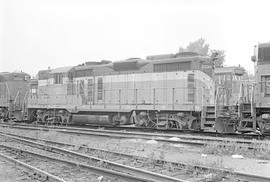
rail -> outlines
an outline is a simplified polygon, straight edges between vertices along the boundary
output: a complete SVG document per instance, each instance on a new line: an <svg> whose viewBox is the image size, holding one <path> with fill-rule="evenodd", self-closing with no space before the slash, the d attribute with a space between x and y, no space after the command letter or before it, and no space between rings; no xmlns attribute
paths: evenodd
<svg viewBox="0 0 270 182"><path fill-rule="evenodd" d="M4 154L0 153L0 157L4 158L4 159L16 164L16 165L21 167L35 172L36 173L40 174L41 176L45 176L46 181L49 180L49 181L62 182L67 182L67 181L63 179L46 172L46 171L41 170L25 163L10 157Z"/></svg>
<svg viewBox="0 0 270 182"><path fill-rule="evenodd" d="M237 178L245 179L244 180L244 181L248 180L255 181L253 180L257 181L258 180L263 182L265 181L269 181L270 179L269 177L259 176L251 174L240 172L224 169L211 167L200 165L194 165L185 163L175 162L171 162L163 160L158 159L159 162L166 163L171 163L172 165L181 166L189 166L195 169L197 169L195 168L203 170L212 171L221 172L225 174L234 175L236 179ZM71 144L65 143L57 142L49 140L40 139L18 135L12 134L0 134L3 136L7 136L16 140L23 141L21 142L26 142L34 144L36 142L32 142L31 140L36 141L36 140L41 141L43 142L42 144L38 143L40 145L46 146L48 149L48 147L52 149L54 147L45 145L44 142L48 143L53 144L65 146L76 146ZM120 156L135 157L132 155L123 153L113 152L102 149L91 148L82 146L80 146L88 150L94 150L98 151L105 152L113 153ZM83 154L80 155L84 156ZM25 138L27 139L22 139ZM142 158L144 157L139 157ZM186 180L181 180L184 181Z"/></svg>
<svg viewBox="0 0 270 182"><path fill-rule="evenodd" d="M156 173L149 171L144 170L137 168L132 167L114 162L113 162L95 157L83 154L69 150L57 147L51 145L47 145L42 143L36 142L30 140L24 139L18 137L12 136L5 134L0 134L2 136L11 138L16 140L34 145L40 146L46 148L50 148L51 151L59 152L63 152L63 153L72 155L83 159L87 161L89 160L94 161L98 163L102 163L106 164L107 167L115 170L116 171L123 171L127 174L131 174L134 176L139 176L135 178L139 181L152 181L173 182L188 182L188 181ZM119 177L123 178L127 175L121 175L117 172L111 171L107 171L109 173L115 176L115 177ZM79 164L77 165L82 166L89 169L93 169L92 168L91 166L87 166L83 164ZM107 172L103 170L103 169L95 167L100 172L98 173ZM61 161L64 162L68 162L66 161ZM55 157L54 160L56 160ZM71 163L70 160L69 163Z"/></svg>
<svg viewBox="0 0 270 182"><path fill-rule="evenodd" d="M0 127L14 128L21 129L35 130L48 131L54 131L64 133L72 134L91 135L120 138L132 138L136 137L137 138L149 140L149 139L153 139L157 141L170 143L174 143L189 144L201 146L206 144L210 142L233 142L231 141L241 144L263 144L267 143L263 141L258 142L258 141L242 139L238 139L214 137L199 136L189 135L189 136L173 134L150 133L145 132L123 131L119 131L100 129L81 128L73 127L46 126L42 125L27 125L17 124L13 125L0 123Z"/></svg>

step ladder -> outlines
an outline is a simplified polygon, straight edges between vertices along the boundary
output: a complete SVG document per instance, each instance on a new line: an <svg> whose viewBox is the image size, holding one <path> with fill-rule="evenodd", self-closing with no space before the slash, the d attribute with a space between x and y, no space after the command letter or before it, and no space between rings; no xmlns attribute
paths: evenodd
<svg viewBox="0 0 270 182"><path fill-rule="evenodd" d="M220 133L233 133L235 132L237 127L238 119L237 107L235 106L224 106L218 105L220 106L215 106L217 107L216 112L216 117L215 130Z"/></svg>
<svg viewBox="0 0 270 182"><path fill-rule="evenodd" d="M249 101L249 103L241 103L239 107L239 115L240 119L238 129L238 131L243 132L252 132L256 131L256 120L254 118L252 109L252 105Z"/></svg>
<svg viewBox="0 0 270 182"><path fill-rule="evenodd" d="M201 129L205 131L215 131L215 127L214 129L216 117L215 114L216 110L215 112L215 106L213 105L207 105L209 106L204 106L202 107L201 122Z"/></svg>
<svg viewBox="0 0 270 182"><path fill-rule="evenodd" d="M236 109L231 106L228 105L228 95L227 88L223 87L217 87L216 90L215 102L214 105L210 106L204 106L202 110L201 128L206 131L212 131L222 133L231 133L235 132L237 124L237 114Z"/></svg>
<svg viewBox="0 0 270 182"><path fill-rule="evenodd" d="M239 132L255 132L256 130L256 116L255 112L254 95L254 85L246 84L242 83L240 87L239 102L238 112L239 116L239 123L238 128L237 128Z"/></svg>

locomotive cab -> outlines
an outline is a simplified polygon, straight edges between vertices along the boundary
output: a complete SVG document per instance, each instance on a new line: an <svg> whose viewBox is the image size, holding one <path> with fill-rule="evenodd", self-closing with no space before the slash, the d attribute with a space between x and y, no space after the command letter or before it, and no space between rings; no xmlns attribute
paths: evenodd
<svg viewBox="0 0 270 182"><path fill-rule="evenodd" d="M27 102L28 86L29 88L28 82L30 78L31 77L27 74L22 72L15 72L11 73L3 72L5 73L0 73L0 117L1 121L20 121L24 120L24 116L26 112Z"/></svg>
<svg viewBox="0 0 270 182"><path fill-rule="evenodd" d="M270 132L270 43L260 43L254 47L254 54L250 59L254 62L255 70L255 78L254 82L251 87L250 91L251 95L249 100L245 102L241 102L239 107L240 121L238 131L243 132L256 132L258 131L262 133ZM241 95L245 95L244 94L240 92Z"/></svg>
<svg viewBox="0 0 270 182"><path fill-rule="evenodd" d="M255 76L254 97L254 101L255 107L254 118L256 119L257 123L257 127L259 127L262 132L270 132L270 78L270 42L266 43L259 43L255 48L255 54L253 60L255 60Z"/></svg>
<svg viewBox="0 0 270 182"><path fill-rule="evenodd" d="M31 84L30 94L28 98L29 102L28 107L28 117L30 122L51 123L67 123L69 119L69 112L67 111L69 107L69 102L73 99L69 95L74 91L73 84L73 67L62 67L57 69L49 70L42 70L38 72L38 80L32 81Z"/></svg>
<svg viewBox="0 0 270 182"><path fill-rule="evenodd" d="M240 90L244 93L244 89L241 90L242 86L245 86L247 89L248 80L244 80L245 70L241 67L236 67L221 67L215 69L215 74L214 79L215 77L216 95L215 101L216 113L216 120L215 129L219 132L223 132L230 133L235 132L238 122L237 123L238 118L238 114L239 94ZM247 93L249 92L245 92L245 94Z"/></svg>

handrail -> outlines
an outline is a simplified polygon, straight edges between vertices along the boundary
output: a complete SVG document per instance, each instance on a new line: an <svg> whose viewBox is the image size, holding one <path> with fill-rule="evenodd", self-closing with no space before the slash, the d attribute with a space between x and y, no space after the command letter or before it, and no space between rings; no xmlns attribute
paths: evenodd
<svg viewBox="0 0 270 182"><path fill-rule="evenodd" d="M14 107L16 104L17 100L19 93L20 95L20 90L18 90L14 100Z"/></svg>
<svg viewBox="0 0 270 182"><path fill-rule="evenodd" d="M255 84L252 84L251 91L251 116L254 117L255 116L256 117L255 113L254 112L254 88Z"/></svg>
<svg viewBox="0 0 270 182"><path fill-rule="evenodd" d="M5 82L7 90L7 103L9 103L10 92L7 82Z"/></svg>
<svg viewBox="0 0 270 182"><path fill-rule="evenodd" d="M217 87L217 92L215 98L214 104L215 106L215 118L217 118L217 104L218 100L219 90L220 87Z"/></svg>
<svg viewBox="0 0 270 182"><path fill-rule="evenodd" d="M240 84L239 96L238 109L238 116L240 119L241 115L241 108L240 107L243 100L242 98L243 96L243 83Z"/></svg>

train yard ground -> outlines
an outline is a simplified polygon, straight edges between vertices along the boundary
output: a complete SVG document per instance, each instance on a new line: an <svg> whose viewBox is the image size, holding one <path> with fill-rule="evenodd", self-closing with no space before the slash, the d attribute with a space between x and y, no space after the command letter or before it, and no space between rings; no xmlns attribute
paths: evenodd
<svg viewBox="0 0 270 182"><path fill-rule="evenodd" d="M40 180L36 179L35 178L35 177L25 171L21 169L16 167L16 165L8 161L4 158L0 157L0 181L6 182L23 181L28 182L26 181L32 182L36 182Z"/></svg>
<svg viewBox="0 0 270 182"><path fill-rule="evenodd" d="M78 129L62 129L58 127L55 129L48 127L44 127L38 126L25 128L11 125L0 125L1 139L5 138L6 145L14 148L14 141L18 141L15 147L22 149L24 145L28 145L30 143L22 140L26 140L59 147L69 150L125 165L171 177L171 181L175 178L179 180L192 181L270 181L270 149L268 140L262 140L226 139L222 139L214 137L204 137L204 139L198 139L203 137L188 135L179 135L179 137L172 135L168 138L159 134L149 134L143 137L138 134L130 132L123 132L129 137L120 136L116 131L112 132L101 130L92 130L92 134L86 134L91 132L85 129L81 131ZM97 175L92 177L93 181L97 181L99 177L104 175ZM164 181L157 177L154 181ZM104 181L109 181L104 176ZM33 151L42 149L30 149ZM146 174L140 176L144 178Z"/></svg>

